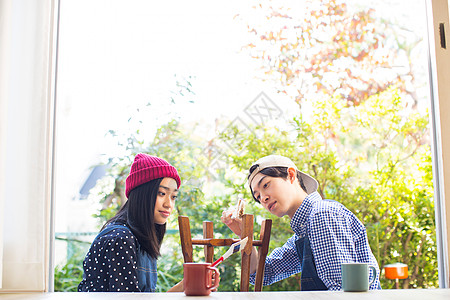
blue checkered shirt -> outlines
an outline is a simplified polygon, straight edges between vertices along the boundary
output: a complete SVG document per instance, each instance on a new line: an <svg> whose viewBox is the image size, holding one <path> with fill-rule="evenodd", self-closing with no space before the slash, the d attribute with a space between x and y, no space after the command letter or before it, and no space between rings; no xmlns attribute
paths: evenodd
<svg viewBox="0 0 450 300"><path fill-rule="evenodd" d="M302 271L302 263L297 254L295 241L308 234L318 275L329 290L340 290L342 284L340 264L348 262L361 262L368 263L377 269L377 278L369 289L380 289L379 275L380 273L377 261L371 251L367 238L365 227L354 214L341 204L335 201L323 200L318 192L314 192L306 197L292 218L290 225L295 234L281 247L276 249L266 258L263 285L269 285ZM250 281L254 284L256 274L252 274ZM370 274L369 283L372 279L374 274Z"/></svg>

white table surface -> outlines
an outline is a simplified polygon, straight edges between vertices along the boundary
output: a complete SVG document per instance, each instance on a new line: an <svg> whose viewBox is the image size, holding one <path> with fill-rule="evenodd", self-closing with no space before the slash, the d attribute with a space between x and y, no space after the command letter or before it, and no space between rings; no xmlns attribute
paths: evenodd
<svg viewBox="0 0 450 300"><path fill-rule="evenodd" d="M343 299L356 300L382 300L386 299L393 300L424 300L428 299L435 300L450 300L450 289L400 289L398 290L385 290L353 293L347 292L331 292L327 291L307 292L242 292L213 292L210 296L196 297L192 296L188 297L181 293L0 293L0 299L5 300L76 300L96 300L149 299L171 299L169 300L181 299L188 300L202 299L239 300L284 300L297 299L320 300L330 299L337 300Z"/></svg>

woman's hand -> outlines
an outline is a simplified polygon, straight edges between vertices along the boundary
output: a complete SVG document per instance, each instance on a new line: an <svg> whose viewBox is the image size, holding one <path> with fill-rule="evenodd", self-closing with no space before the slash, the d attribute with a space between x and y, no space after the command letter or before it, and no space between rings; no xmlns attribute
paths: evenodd
<svg viewBox="0 0 450 300"><path fill-rule="evenodd" d="M241 234L242 220L238 218L231 218L232 212L233 214L234 209L230 209L222 212L221 221L231 229L237 236L241 237Z"/></svg>

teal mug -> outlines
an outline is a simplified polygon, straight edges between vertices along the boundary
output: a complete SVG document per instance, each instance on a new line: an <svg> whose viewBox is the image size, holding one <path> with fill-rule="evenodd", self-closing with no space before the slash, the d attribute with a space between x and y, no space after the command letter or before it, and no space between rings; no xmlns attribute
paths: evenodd
<svg viewBox="0 0 450 300"><path fill-rule="evenodd" d="M367 263L344 263L341 265L342 281L342 289L346 292L361 292L368 291L369 287L374 281L376 277L376 271L375 267L371 266ZM372 269L373 279L369 282L369 269Z"/></svg>

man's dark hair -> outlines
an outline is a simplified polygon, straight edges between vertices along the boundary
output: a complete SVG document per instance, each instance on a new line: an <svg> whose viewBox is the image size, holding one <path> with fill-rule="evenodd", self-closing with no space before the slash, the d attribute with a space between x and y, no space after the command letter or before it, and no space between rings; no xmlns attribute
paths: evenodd
<svg viewBox="0 0 450 300"><path fill-rule="evenodd" d="M138 186L131 191L127 201L122 207L116 215L106 222L102 229L106 227L106 225L117 221L125 223L136 237L141 247L153 258L160 256L160 247L166 231L166 225L156 224L154 220L154 213L156 200L158 193L160 184L163 178L158 178Z"/></svg>
<svg viewBox="0 0 450 300"><path fill-rule="evenodd" d="M279 178L287 179L289 174L288 173L288 168L286 167L268 167L258 172L265 175L273 177L281 177ZM296 171L296 175L301 188L307 193L306 188L303 182L300 172ZM252 173L252 172L260 165L256 164L250 168L248 178L249 178ZM259 203L261 202L254 197L252 188L250 187L251 192L253 199Z"/></svg>

